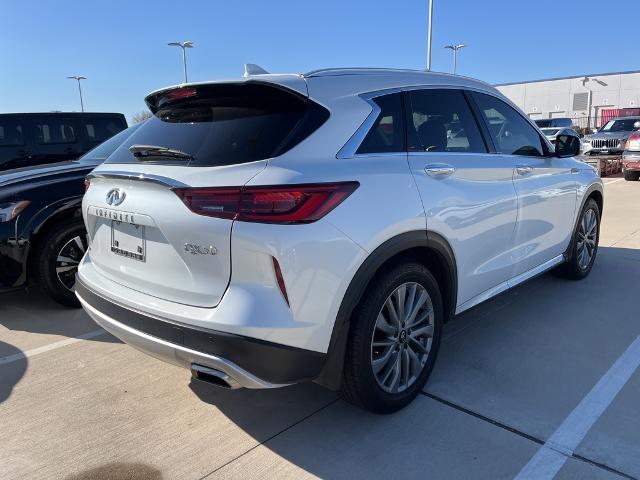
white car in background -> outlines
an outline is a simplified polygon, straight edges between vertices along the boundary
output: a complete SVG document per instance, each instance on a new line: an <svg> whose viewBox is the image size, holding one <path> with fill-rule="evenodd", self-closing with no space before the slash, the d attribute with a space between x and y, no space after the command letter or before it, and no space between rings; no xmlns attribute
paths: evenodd
<svg viewBox="0 0 640 480"><path fill-rule="evenodd" d="M78 270L77 297L94 320L122 340L151 355L191 370L194 378L225 387L272 388L309 380L343 391L349 401L376 412L392 412L406 405L421 391L433 367L445 323L451 317L554 267L569 278L580 279L589 274L596 256L603 199L602 182L591 167L575 159L580 144L573 135L558 135L554 149L533 123L504 96L488 84L459 76L403 70L367 69L326 69L299 75L256 74L234 81L178 85L154 92L145 99L154 115L90 175L82 207L91 245Z"/></svg>

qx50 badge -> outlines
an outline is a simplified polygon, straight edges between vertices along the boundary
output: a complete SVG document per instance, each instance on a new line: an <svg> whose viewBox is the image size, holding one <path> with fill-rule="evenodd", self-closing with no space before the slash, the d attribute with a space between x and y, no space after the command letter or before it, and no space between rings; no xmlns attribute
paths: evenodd
<svg viewBox="0 0 640 480"><path fill-rule="evenodd" d="M123 203L124 199L125 201L126 194L124 191L118 188L114 188L109 191L106 196L106 203L111 206L117 206Z"/></svg>
<svg viewBox="0 0 640 480"><path fill-rule="evenodd" d="M217 255L217 247L210 245L208 247L204 247L196 244L188 243L184 243L184 250L189 253L193 255Z"/></svg>

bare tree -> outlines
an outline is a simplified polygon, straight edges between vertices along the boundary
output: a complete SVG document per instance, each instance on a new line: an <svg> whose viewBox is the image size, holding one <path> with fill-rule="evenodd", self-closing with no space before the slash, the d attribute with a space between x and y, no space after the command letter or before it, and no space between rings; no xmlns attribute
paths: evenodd
<svg viewBox="0 0 640 480"><path fill-rule="evenodd" d="M151 117L152 117L152 113L150 111L146 110L145 110L132 115L131 119L134 124L139 123Z"/></svg>

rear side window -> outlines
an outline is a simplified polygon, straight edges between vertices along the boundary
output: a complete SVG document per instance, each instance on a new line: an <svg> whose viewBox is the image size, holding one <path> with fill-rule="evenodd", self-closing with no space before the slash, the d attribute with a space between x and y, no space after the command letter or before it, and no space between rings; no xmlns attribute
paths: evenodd
<svg viewBox="0 0 640 480"><path fill-rule="evenodd" d="M544 151L541 138L535 128L514 109L504 102L492 96L474 92L473 95L488 126L497 150L501 153L513 155L536 156L544 156Z"/></svg>
<svg viewBox="0 0 640 480"><path fill-rule="evenodd" d="M56 144L75 143L77 138L75 129L70 120L54 118L39 120L35 121L36 133L36 139L38 144Z"/></svg>
<svg viewBox="0 0 640 480"><path fill-rule="evenodd" d="M254 83L230 83L189 87L163 92L146 100L155 116L147 121L110 156L106 163L137 163L141 162L128 150L131 145L150 145L179 150L191 156L190 160L177 163L190 166L217 166L237 164L266 159L280 155L308 136L328 118L328 111L297 93L276 86ZM153 163L176 164L175 159L154 157Z"/></svg>
<svg viewBox="0 0 640 480"><path fill-rule="evenodd" d="M22 122L21 121L9 118L4 119L0 118L0 146L21 146L25 144L24 129Z"/></svg>
<svg viewBox="0 0 640 480"><path fill-rule="evenodd" d="M126 128L121 119L106 117L108 118L94 118L83 120L83 122L86 134L90 142L95 143L102 142Z"/></svg>
<svg viewBox="0 0 640 480"><path fill-rule="evenodd" d="M380 109L380 112L374 123L356 153L361 154L399 152L405 152L405 138L402 99L400 92L379 97L373 99Z"/></svg>
<svg viewBox="0 0 640 480"><path fill-rule="evenodd" d="M437 152L465 152L486 153L487 150L477 124L469 106L461 91L452 89L427 89L408 92L411 108L407 119L408 129L408 142L410 151Z"/></svg>

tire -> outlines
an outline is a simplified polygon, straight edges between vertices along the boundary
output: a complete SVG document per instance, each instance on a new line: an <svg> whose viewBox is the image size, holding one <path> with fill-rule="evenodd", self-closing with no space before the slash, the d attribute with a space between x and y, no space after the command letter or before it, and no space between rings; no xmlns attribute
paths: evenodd
<svg viewBox="0 0 640 480"><path fill-rule="evenodd" d="M626 181L638 181L640 177L640 172L631 171L625 170L623 174Z"/></svg>
<svg viewBox="0 0 640 480"><path fill-rule="evenodd" d="M444 313L441 292L433 275L421 264L413 262L403 262L391 266L378 274L367 288L362 300L352 316L344 367L342 389L345 399L355 405L376 413L389 413L397 411L409 404L422 390L433 368L440 344ZM425 303L418 309L411 327L409 321L393 323L388 301L394 309L400 304L402 285L405 292L405 305L413 298L426 298ZM414 307L418 306L420 302L413 302ZM429 351L424 353L418 346ZM397 376L394 369L397 364ZM376 375L374 368L379 369ZM374 346L373 341L380 345Z"/></svg>
<svg viewBox="0 0 640 480"><path fill-rule="evenodd" d="M40 249L36 252L35 265L38 282L47 295L60 304L71 307L80 307L80 303L74 293L75 275L79 263L88 245L85 227L81 219L74 218L63 221L57 224L47 232L40 242ZM78 240L82 246L81 249Z"/></svg>
<svg viewBox="0 0 640 480"><path fill-rule="evenodd" d="M597 252L599 240L600 221L601 217L598 205L592 197L585 204L581 212L571 243L570 259L557 269L557 273L563 277L574 280L579 280L585 278L590 272L594 264ZM595 224L592 234L588 234L592 244L592 249L589 249L588 242L584 247L590 255L588 259L583 256L582 251L583 242L581 242L582 232L586 227L588 232L593 227L589 227L590 218L594 218Z"/></svg>

